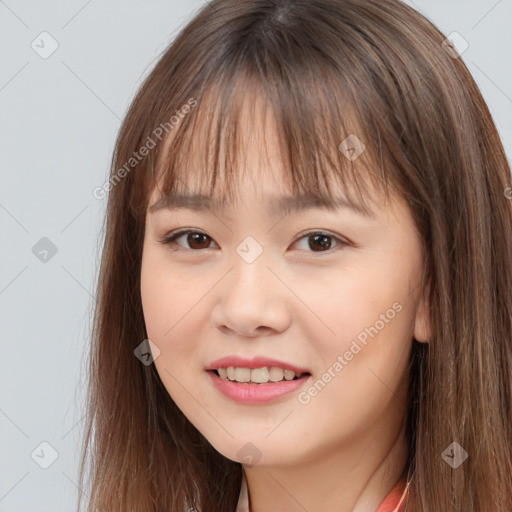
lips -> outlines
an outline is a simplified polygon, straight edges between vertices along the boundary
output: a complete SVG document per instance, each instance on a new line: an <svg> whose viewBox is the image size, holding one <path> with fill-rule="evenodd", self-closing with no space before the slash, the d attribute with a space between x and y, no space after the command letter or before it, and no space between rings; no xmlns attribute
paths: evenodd
<svg viewBox="0 0 512 512"><path fill-rule="evenodd" d="M292 380L285 380L278 382L270 382L265 384L243 383L228 380L217 375L215 371L210 370L206 372L215 388L225 397L236 403L246 405L261 405L290 397L301 389L311 378L310 374L303 374L300 378Z"/></svg>
<svg viewBox="0 0 512 512"><path fill-rule="evenodd" d="M227 356L211 362L205 369L208 370L216 370L219 368L223 368L234 367L255 369L265 367L278 367L284 370L292 370L297 374L312 373L306 368L302 367L283 361L267 357L257 356L249 359L238 356Z"/></svg>

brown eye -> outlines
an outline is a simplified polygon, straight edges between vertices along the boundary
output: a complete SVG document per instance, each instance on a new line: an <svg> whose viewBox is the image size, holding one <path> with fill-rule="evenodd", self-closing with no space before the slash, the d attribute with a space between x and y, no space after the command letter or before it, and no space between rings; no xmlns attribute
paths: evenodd
<svg viewBox="0 0 512 512"><path fill-rule="evenodd" d="M186 249L195 250L208 249L210 244L212 240L209 236L204 233L198 231L192 230L181 230L159 241L163 244L168 245L177 245L186 250ZM186 241L188 247L182 245L175 241L183 237Z"/></svg>
<svg viewBox="0 0 512 512"><path fill-rule="evenodd" d="M211 239L207 235L200 233L188 233L186 237L187 242L192 249L201 249L208 248Z"/></svg>
<svg viewBox="0 0 512 512"><path fill-rule="evenodd" d="M328 233L320 232L311 232L307 233L299 239L299 241L306 240L306 251L313 252L326 252L330 250L333 245L333 241L336 241L338 246L348 245L348 243L335 236Z"/></svg>
<svg viewBox="0 0 512 512"><path fill-rule="evenodd" d="M308 236L309 242L309 247L316 251L317 249L321 251L330 249L332 244L332 237L326 235L320 234L315 235Z"/></svg>

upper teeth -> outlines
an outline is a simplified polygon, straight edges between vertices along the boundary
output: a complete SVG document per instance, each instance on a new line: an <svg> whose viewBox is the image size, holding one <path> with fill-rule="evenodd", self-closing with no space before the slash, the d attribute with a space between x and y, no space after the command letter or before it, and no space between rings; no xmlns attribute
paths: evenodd
<svg viewBox="0 0 512 512"><path fill-rule="evenodd" d="M270 381L275 382L283 381L283 376L285 380L293 380L296 375L298 379L303 373L295 373L294 371L277 367L265 367L253 369L240 367L228 367L226 368L218 368L217 370L221 378L232 380L232 381L243 382L266 383Z"/></svg>

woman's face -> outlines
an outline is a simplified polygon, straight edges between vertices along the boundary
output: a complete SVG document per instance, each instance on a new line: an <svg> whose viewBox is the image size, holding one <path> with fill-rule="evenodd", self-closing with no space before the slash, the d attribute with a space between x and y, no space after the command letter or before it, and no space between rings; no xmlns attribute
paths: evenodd
<svg viewBox="0 0 512 512"><path fill-rule="evenodd" d="M413 337L422 342L429 338L425 302L421 298L420 279L422 271L420 241L404 201L375 205L371 218L342 205L335 212L313 206L284 213L279 209L279 199L290 195L290 188L284 179L274 132L268 132L269 159L261 158L265 153L253 140L248 142L245 164L249 172L243 177L240 200L221 211L212 204L207 209L194 209L192 201L179 208L171 203L147 213L141 275L142 304L148 337L160 352L154 363L169 394L186 416L220 453L233 460L269 465L297 464L353 445L360 439L378 439L381 432L398 429L403 418L407 388L407 369ZM185 228L194 233L182 234L168 245L158 241ZM299 380L288 381L291 366L306 372ZM200 192L196 180L187 182L188 195ZM270 383L230 382L229 377L244 381L249 378ZM161 197L155 188L149 202L149 208ZM214 363L221 358L237 357L243 360ZM207 369L221 368L222 377ZM253 358L263 359L251 365Z"/></svg>

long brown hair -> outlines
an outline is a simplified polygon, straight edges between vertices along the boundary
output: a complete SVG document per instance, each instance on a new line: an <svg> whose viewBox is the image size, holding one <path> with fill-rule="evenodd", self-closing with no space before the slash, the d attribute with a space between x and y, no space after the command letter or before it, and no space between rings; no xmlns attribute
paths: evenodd
<svg viewBox="0 0 512 512"><path fill-rule="evenodd" d="M329 180L354 184L364 200L368 178L386 192L390 187L407 200L424 247L424 286L428 286L432 335L429 344L414 342L411 360L407 434L410 454L403 475L411 481L406 507L407 512L471 511L508 512L512 510L512 204L505 195L510 185L510 167L489 110L465 64L445 42L446 36L415 10L396 0L215 0L206 4L169 46L137 93L119 131L109 181L101 190L109 193L89 366L88 411L80 469L80 487L88 498L88 510L131 512L168 511L233 512L237 502L242 472L241 465L219 454L178 409L164 387L153 364L143 365L133 352L147 336L141 307L140 273L146 211L150 191L159 177L166 192L175 193L186 181L187 173L199 168L205 188L212 195L217 186L232 195L237 174L239 112L249 89L259 91L277 120L287 167L296 189L330 194ZM367 146L358 159L349 158L338 147L351 134ZM456 470L441 455L455 441L469 456Z"/></svg>

